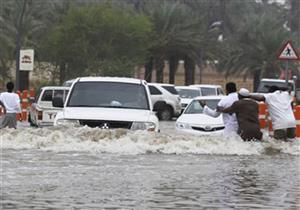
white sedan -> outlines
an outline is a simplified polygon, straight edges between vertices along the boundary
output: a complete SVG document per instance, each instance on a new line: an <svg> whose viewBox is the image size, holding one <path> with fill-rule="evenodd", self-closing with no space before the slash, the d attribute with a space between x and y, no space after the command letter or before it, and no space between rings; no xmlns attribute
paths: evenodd
<svg viewBox="0 0 300 210"><path fill-rule="evenodd" d="M207 106L213 109L216 109L218 102L225 96L200 96L193 99L185 109L181 116L177 119L176 124L176 130L188 133L205 135L210 134L219 134L223 132L224 126L222 115L216 118L211 117L203 113L203 107L200 102L205 102Z"/></svg>

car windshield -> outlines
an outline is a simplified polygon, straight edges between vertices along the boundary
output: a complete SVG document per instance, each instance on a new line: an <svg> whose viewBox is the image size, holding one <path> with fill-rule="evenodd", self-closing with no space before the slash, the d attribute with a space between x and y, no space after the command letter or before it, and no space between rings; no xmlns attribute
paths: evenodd
<svg viewBox="0 0 300 210"><path fill-rule="evenodd" d="M216 89L214 88L201 87L201 92L202 96L216 95Z"/></svg>
<svg viewBox="0 0 300 210"><path fill-rule="evenodd" d="M186 109L184 113L187 114L199 114L203 113L203 107L200 102L202 101L205 102L208 107L212 109L216 109L217 105L220 100L221 99L210 99L208 100L193 100Z"/></svg>
<svg viewBox="0 0 300 210"><path fill-rule="evenodd" d="M280 88L286 88L286 83L284 82L267 81L266 81L261 81L257 90L258 93L267 93L269 92L269 88L272 86L276 86ZM293 90L293 84L289 82L288 85L289 90Z"/></svg>
<svg viewBox="0 0 300 210"><path fill-rule="evenodd" d="M178 93L176 89L174 88L176 87L170 86L161 86L170 93L174 95L178 95Z"/></svg>
<svg viewBox="0 0 300 210"><path fill-rule="evenodd" d="M149 105L145 87L141 84L137 84L114 82L79 82L75 84L70 96L67 106L72 107L99 107L118 108L139 109L143 109L150 110Z"/></svg>
<svg viewBox="0 0 300 210"><path fill-rule="evenodd" d="M199 96L200 94L199 90L189 89L180 89L178 88L177 90L179 94L180 97L183 98L187 98L189 99Z"/></svg>

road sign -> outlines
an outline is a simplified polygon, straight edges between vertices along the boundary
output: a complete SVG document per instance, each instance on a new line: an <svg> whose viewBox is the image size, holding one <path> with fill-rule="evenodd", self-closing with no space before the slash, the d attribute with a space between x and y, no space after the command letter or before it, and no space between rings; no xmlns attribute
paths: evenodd
<svg viewBox="0 0 300 210"><path fill-rule="evenodd" d="M281 48L277 57L280 60L300 60L300 57L298 53L292 44L292 43L293 42L289 41Z"/></svg>
<svg viewBox="0 0 300 210"><path fill-rule="evenodd" d="M20 70L32 71L34 66L34 50L32 49L28 49L26 50L20 50Z"/></svg>

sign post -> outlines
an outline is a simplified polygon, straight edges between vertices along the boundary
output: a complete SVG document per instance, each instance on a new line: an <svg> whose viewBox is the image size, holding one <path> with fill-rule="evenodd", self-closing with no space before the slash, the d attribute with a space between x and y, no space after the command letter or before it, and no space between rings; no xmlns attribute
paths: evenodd
<svg viewBox="0 0 300 210"><path fill-rule="evenodd" d="M288 85L288 76L289 60L300 60L300 57L298 53L292 44L292 42L291 41L287 41L280 50L278 55L277 58L278 60L282 60L286 61L285 66L285 80L287 87Z"/></svg>

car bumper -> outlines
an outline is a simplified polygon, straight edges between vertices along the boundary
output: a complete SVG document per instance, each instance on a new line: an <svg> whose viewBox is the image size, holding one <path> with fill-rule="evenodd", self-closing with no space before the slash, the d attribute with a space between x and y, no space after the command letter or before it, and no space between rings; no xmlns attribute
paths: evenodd
<svg viewBox="0 0 300 210"><path fill-rule="evenodd" d="M202 131L190 129L182 129L176 128L176 131L189 134L200 135L219 135L223 134L223 130L211 131Z"/></svg>
<svg viewBox="0 0 300 210"><path fill-rule="evenodd" d="M37 126L40 127L45 127L52 126L55 124L52 122L37 122Z"/></svg>

